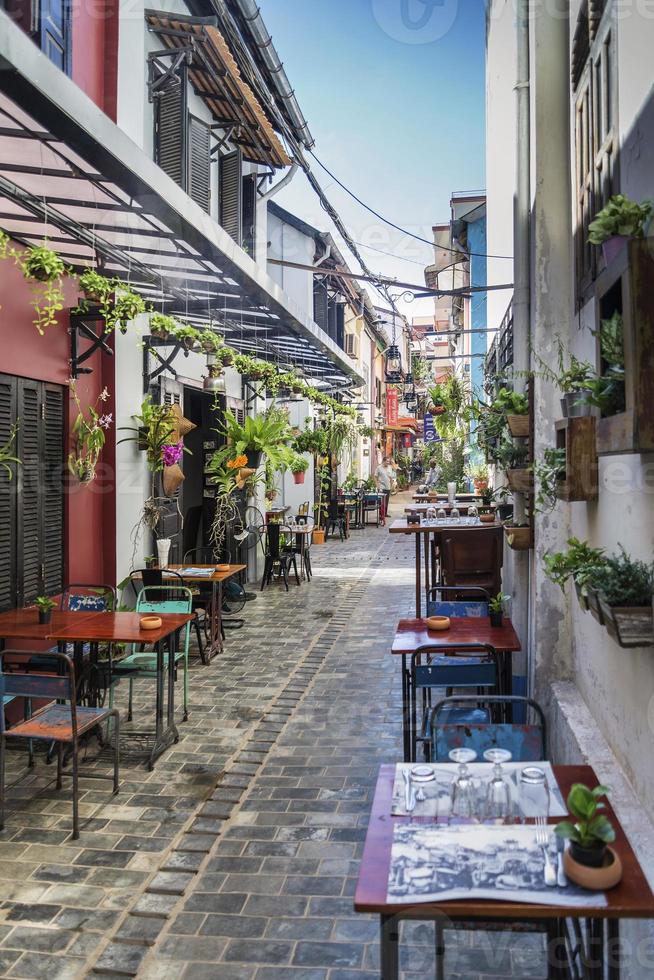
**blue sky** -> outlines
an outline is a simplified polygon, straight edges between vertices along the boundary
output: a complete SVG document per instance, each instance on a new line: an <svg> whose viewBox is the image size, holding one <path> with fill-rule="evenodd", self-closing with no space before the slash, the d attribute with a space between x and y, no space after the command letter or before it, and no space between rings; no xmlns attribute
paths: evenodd
<svg viewBox="0 0 654 980"><path fill-rule="evenodd" d="M401 226L430 240L432 224L448 219L450 192L484 187L484 81L485 21L483 0L260 0L261 11L316 141L315 154L364 201ZM421 266L430 262L430 249L386 227L351 200L316 164L314 171L356 240L403 256L398 260L367 249L361 250L374 270L416 283L423 282ZM321 229L334 231L307 182L300 174L276 200ZM410 316L431 312L425 301L404 309Z"/></svg>

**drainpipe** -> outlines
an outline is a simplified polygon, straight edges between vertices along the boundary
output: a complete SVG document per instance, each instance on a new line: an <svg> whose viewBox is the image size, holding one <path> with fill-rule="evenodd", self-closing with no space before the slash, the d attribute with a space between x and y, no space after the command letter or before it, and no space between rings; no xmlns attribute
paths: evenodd
<svg viewBox="0 0 654 980"><path fill-rule="evenodd" d="M295 175L298 169L298 163L294 161L293 162L290 168L284 176L266 192L260 195L258 203L260 206L279 193L283 188L289 184Z"/></svg>
<svg viewBox="0 0 654 980"><path fill-rule="evenodd" d="M516 192L514 210L514 287L513 306L514 366L517 371L527 371L530 366L530 338L531 330L530 287L531 163L530 128L530 0L517 0L516 7L517 54L516 99ZM530 635L530 552L512 552L512 576L511 591L515 599L512 610L518 635L526 640ZM515 520L519 522L525 520L525 498L519 494L514 501ZM527 662L519 673L526 672L528 692L531 686L531 668L529 647L526 641L524 646L527 650ZM518 385L524 386L524 382L518 379Z"/></svg>

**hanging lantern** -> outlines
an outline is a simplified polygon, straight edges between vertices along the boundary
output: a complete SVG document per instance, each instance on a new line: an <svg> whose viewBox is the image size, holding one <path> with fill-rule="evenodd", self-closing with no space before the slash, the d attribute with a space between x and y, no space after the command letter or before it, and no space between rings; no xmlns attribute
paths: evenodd
<svg viewBox="0 0 654 980"><path fill-rule="evenodd" d="M393 343L387 349L385 355L385 379L387 383L398 383L402 381L401 368L401 355L398 346Z"/></svg>

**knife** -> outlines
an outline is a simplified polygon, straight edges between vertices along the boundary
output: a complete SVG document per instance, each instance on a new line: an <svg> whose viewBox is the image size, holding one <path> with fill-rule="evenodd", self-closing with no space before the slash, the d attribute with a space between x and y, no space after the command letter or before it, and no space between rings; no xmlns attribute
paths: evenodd
<svg viewBox="0 0 654 980"><path fill-rule="evenodd" d="M557 846L557 886L563 888L567 887L568 882L565 874L563 862L563 856L565 845L563 839L556 836Z"/></svg>
<svg viewBox="0 0 654 980"><path fill-rule="evenodd" d="M411 780L410 773L408 769L403 769L402 773L405 783L405 811L410 813L411 809Z"/></svg>

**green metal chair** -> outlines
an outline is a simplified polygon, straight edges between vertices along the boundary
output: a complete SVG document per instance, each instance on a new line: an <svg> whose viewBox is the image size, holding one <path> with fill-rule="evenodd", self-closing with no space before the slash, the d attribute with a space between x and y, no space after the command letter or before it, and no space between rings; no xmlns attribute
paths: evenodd
<svg viewBox="0 0 654 980"><path fill-rule="evenodd" d="M137 613L168 614L192 614L193 595L190 589L178 586L146 586L138 594L136 608ZM132 720L133 692L133 680L142 677L157 680L157 653L152 651L136 651L133 645L131 654L114 664L114 676L120 678L124 676L129 677L128 722ZM183 677L183 721L188 720L188 695L189 691L188 672L190 632L191 620L177 634L178 648L175 654L175 666L182 661ZM110 695L110 708L113 702L113 686Z"/></svg>

